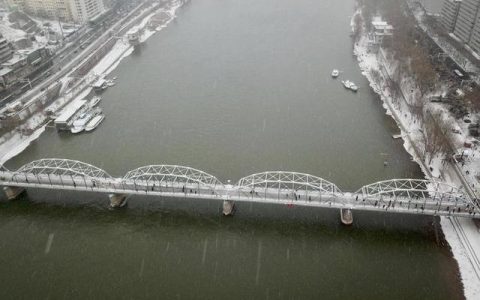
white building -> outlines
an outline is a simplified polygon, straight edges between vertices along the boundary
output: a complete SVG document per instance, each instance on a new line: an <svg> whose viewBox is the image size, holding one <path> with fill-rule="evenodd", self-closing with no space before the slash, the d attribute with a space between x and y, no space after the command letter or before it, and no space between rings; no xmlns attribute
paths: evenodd
<svg viewBox="0 0 480 300"><path fill-rule="evenodd" d="M73 20L79 23L84 23L104 13L105 12L105 8L102 0L70 0L70 4L71 12Z"/></svg>
<svg viewBox="0 0 480 300"><path fill-rule="evenodd" d="M73 21L79 23L84 23L106 11L102 0L6 0L7 4L12 8L17 8L29 14L55 20L59 19L63 21Z"/></svg>
<svg viewBox="0 0 480 300"><path fill-rule="evenodd" d="M376 44L382 44L385 37L389 37L393 35L393 27L390 25L380 17L374 17L372 21L373 33L373 43Z"/></svg>

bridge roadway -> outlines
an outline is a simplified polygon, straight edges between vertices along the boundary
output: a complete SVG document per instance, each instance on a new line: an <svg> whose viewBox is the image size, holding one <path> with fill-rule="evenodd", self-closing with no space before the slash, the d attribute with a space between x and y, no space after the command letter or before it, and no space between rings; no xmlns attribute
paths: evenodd
<svg viewBox="0 0 480 300"><path fill-rule="evenodd" d="M378 182L363 187L354 193L344 193L334 184L319 177L302 173L277 171L254 174L241 179L234 185L222 183L214 176L193 168L171 165L155 165L142 167L131 171L121 178L112 177L102 169L77 161L62 159L43 159L26 164L14 172L4 168L0 171L0 183L4 188L9 198L15 198L25 188L34 188L104 193L109 194L112 207L124 205L128 195L142 195L177 198L205 199L223 201L225 210L225 203L248 202L311 207L344 209L393 213L453 216L472 218L480 218L480 212L476 199L471 199L460 189L441 182L410 179L397 179Z"/></svg>

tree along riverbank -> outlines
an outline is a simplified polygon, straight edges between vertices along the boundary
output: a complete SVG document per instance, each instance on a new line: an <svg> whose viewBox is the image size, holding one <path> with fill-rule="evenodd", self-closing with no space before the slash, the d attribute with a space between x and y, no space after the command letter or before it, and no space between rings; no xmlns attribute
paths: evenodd
<svg viewBox="0 0 480 300"><path fill-rule="evenodd" d="M465 134L454 134L452 127L459 125L445 104L433 103L429 100L447 94L450 87L448 83L439 80L434 67L427 58L427 52L416 44L409 29L402 28L403 24L408 24L408 14L401 5L386 1L381 5L377 2L365 0L357 2L358 8L352 19L352 34L354 41L354 53L364 74L375 92L380 96L389 115L393 117L401 130L405 148L422 169L426 177L430 179L446 181L456 186L464 185L469 195L475 198L475 182L471 182L471 178L463 176L461 168L449 160L457 144L465 142ZM477 255L480 251L480 237L474 223L470 221L442 218L441 223L446 238L458 263L467 299L476 299L480 294L480 265ZM388 45L373 45L371 22L374 15L381 15L396 27L393 38ZM475 168L477 160L464 161L463 167ZM414 46L408 46L409 41Z"/></svg>

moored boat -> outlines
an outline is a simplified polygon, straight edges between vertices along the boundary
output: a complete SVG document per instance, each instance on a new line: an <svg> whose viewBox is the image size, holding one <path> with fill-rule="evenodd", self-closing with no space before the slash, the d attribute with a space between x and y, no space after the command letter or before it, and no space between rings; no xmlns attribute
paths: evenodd
<svg viewBox="0 0 480 300"><path fill-rule="evenodd" d="M96 96L92 98L89 104L89 106L93 108L94 107L102 100L102 98L98 96Z"/></svg>
<svg viewBox="0 0 480 300"><path fill-rule="evenodd" d="M351 81L350 89L355 92L359 91L358 90L358 87L352 82Z"/></svg>
<svg viewBox="0 0 480 300"><path fill-rule="evenodd" d="M350 89L352 83L348 80L344 81L342 79L341 83L343 84L346 89Z"/></svg>
<svg viewBox="0 0 480 300"><path fill-rule="evenodd" d="M86 124L97 114L94 110L87 110L87 111L80 114L78 118L74 119L74 120L70 129L71 133L78 133L82 132L85 128Z"/></svg>
<svg viewBox="0 0 480 300"><path fill-rule="evenodd" d="M73 133L74 134L82 132L84 129L84 127L78 126L74 126L70 129L71 133Z"/></svg>
<svg viewBox="0 0 480 300"><path fill-rule="evenodd" d="M348 89L349 89L355 92L359 89L358 88L355 83L352 82L348 80L344 81L341 81L345 88Z"/></svg>
<svg viewBox="0 0 480 300"><path fill-rule="evenodd" d="M105 115L103 114L98 114L86 125L85 130L87 132L89 132L97 128L100 124L105 118Z"/></svg>

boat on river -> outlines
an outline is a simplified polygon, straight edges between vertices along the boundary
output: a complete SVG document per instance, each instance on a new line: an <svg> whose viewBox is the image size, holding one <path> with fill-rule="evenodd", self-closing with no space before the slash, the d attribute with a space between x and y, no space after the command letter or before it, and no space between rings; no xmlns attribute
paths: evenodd
<svg viewBox="0 0 480 300"><path fill-rule="evenodd" d="M72 126L70 131L74 134L82 132L85 128L86 124L93 118L93 116L92 112L88 111L81 113L78 118L77 118L73 121Z"/></svg>
<svg viewBox="0 0 480 300"><path fill-rule="evenodd" d="M97 96L96 96L92 98L89 103L89 106L92 108L98 105L99 103L102 99L101 97Z"/></svg>
<svg viewBox="0 0 480 300"><path fill-rule="evenodd" d="M349 89L355 92L359 89L358 88L352 81L346 80L347 81L342 81L342 83L346 89Z"/></svg>
<svg viewBox="0 0 480 300"><path fill-rule="evenodd" d="M70 131L75 134L84 131L87 125L94 117L102 113L102 112L101 108L97 107L92 109L88 109L80 114L78 117L73 120Z"/></svg>
<svg viewBox="0 0 480 300"><path fill-rule="evenodd" d="M105 115L102 113L100 113L90 120L86 126L85 129L86 132L89 132L97 128L100 124L105 118Z"/></svg>
<svg viewBox="0 0 480 300"><path fill-rule="evenodd" d="M337 78L339 75L339 70L338 69L334 69L331 74L331 75L333 78Z"/></svg>

